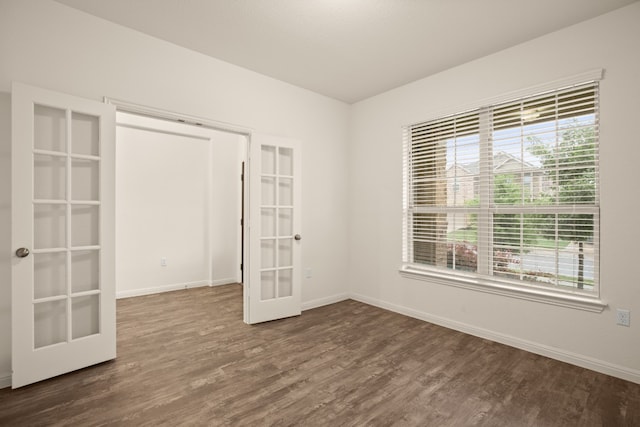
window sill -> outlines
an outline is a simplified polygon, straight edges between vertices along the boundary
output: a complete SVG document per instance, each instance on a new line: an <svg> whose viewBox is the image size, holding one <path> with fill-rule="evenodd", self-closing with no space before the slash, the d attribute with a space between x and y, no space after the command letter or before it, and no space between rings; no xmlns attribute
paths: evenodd
<svg viewBox="0 0 640 427"><path fill-rule="evenodd" d="M403 265L399 271L401 277L432 282L440 284L510 297L592 312L600 313L607 307L606 303L595 297L562 293L538 288L526 288L508 284L460 274L450 274L410 265Z"/></svg>

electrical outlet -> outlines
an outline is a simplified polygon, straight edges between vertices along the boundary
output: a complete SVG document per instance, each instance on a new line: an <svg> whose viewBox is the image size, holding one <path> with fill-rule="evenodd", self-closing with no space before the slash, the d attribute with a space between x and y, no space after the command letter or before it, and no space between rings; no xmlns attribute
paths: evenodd
<svg viewBox="0 0 640 427"><path fill-rule="evenodd" d="M167 259L163 257L160 260L160 264L162 267L166 267L167 265Z"/></svg>
<svg viewBox="0 0 640 427"><path fill-rule="evenodd" d="M310 269L306 269L305 272L305 278L311 278L312 276L312 270Z"/></svg>
<svg viewBox="0 0 640 427"><path fill-rule="evenodd" d="M618 325L630 327L630 311L625 309L617 309L616 315L617 323Z"/></svg>

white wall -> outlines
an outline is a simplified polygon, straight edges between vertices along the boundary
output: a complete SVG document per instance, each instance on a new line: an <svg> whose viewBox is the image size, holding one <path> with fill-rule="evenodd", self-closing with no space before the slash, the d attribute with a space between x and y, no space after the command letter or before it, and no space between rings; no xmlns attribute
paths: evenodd
<svg viewBox="0 0 640 427"><path fill-rule="evenodd" d="M303 168L302 232L304 236L302 256L303 267L313 269L313 277L302 281L302 297L305 307L345 297L347 270L347 165L348 105L142 34L91 16L49 0L3 0L0 5L0 92L8 93L13 80L100 101L104 96L180 113L243 126L264 133L301 139ZM4 352L10 344L8 318L3 314L0 330L0 380L10 372L10 361ZM10 276L6 268L0 271L0 301L8 301L10 297ZM3 182L0 186L0 202L9 201L8 186ZM7 156L11 146L7 138L2 138L0 152ZM0 264L9 263L10 250L0 252ZM3 215L0 230L7 230L8 217ZM1 123L7 122L7 112L0 109ZM3 167L2 176L8 174Z"/></svg>
<svg viewBox="0 0 640 427"><path fill-rule="evenodd" d="M238 281L240 240L240 196L239 181L241 166L240 154L244 138L238 135L127 114L118 113L116 137L116 290L118 297L132 296L190 287L233 283ZM161 258L166 259L166 266L161 266Z"/></svg>
<svg viewBox="0 0 640 427"><path fill-rule="evenodd" d="M351 138L349 156L350 268L349 283L356 298L459 329L640 382L640 320L632 315L632 326L628 328L615 325L615 309L622 307L640 315L640 283L635 269L640 232L638 226L640 199L632 188L640 157L640 144L636 127L640 110L640 2L628 7L418 81L356 104L352 107ZM401 126L436 117L441 112L463 109L493 97L580 73L595 68L606 68L606 75L601 84L601 296L610 305L603 313L598 314L457 288L428 282L401 278L397 271L401 264L402 184Z"/></svg>
<svg viewBox="0 0 640 427"><path fill-rule="evenodd" d="M116 134L116 288L118 296L127 296L184 286L202 286L208 279L208 236L207 229L209 141L136 129L118 127ZM166 257L167 267L160 266L160 257Z"/></svg>

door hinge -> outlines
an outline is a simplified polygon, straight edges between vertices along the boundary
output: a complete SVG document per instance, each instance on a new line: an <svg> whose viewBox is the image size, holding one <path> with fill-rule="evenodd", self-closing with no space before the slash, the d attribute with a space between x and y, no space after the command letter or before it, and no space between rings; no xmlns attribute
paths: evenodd
<svg viewBox="0 0 640 427"><path fill-rule="evenodd" d="M240 270L243 271L243 264L240 264Z"/></svg>
<svg viewBox="0 0 640 427"><path fill-rule="evenodd" d="M244 224L243 223L243 219L240 219L240 225L243 226Z"/></svg>

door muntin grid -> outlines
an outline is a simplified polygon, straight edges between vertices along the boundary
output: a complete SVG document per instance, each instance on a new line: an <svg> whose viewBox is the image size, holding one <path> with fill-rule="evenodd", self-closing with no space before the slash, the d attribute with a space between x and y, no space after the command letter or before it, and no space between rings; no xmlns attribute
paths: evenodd
<svg viewBox="0 0 640 427"><path fill-rule="evenodd" d="M33 128L33 214L34 227L33 256L33 300L32 312L34 324L33 345L34 350L79 339L100 333L100 303L101 295L100 272L100 217L101 213L100 190L100 117L70 110L35 104Z"/></svg>
<svg viewBox="0 0 640 427"><path fill-rule="evenodd" d="M283 147L272 145L261 145L261 172L260 179L261 183L260 220L261 227L260 244L261 263L260 268L260 301L291 297L293 292L294 228L294 178L293 149L289 147Z"/></svg>

